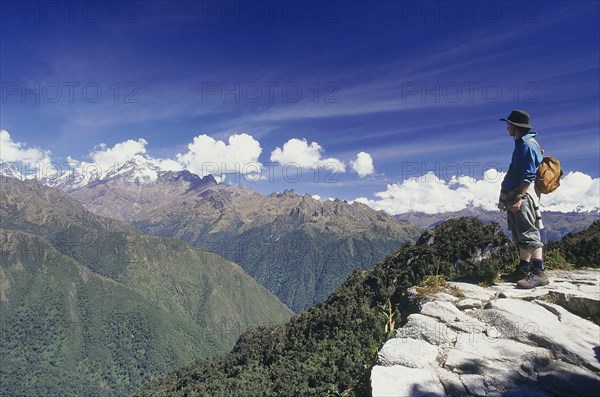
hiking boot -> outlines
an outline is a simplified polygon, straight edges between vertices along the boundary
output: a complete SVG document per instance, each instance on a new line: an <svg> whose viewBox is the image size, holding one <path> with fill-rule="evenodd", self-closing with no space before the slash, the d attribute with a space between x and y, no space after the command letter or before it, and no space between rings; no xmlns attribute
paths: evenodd
<svg viewBox="0 0 600 397"><path fill-rule="evenodd" d="M533 269L531 273L524 279L517 282L517 288L524 289L531 289L540 286L548 285L549 283L548 277L545 274L542 269Z"/></svg>
<svg viewBox="0 0 600 397"><path fill-rule="evenodd" d="M506 282L515 283L527 277L528 273L523 270L519 265L512 273L504 275L501 276L501 280Z"/></svg>

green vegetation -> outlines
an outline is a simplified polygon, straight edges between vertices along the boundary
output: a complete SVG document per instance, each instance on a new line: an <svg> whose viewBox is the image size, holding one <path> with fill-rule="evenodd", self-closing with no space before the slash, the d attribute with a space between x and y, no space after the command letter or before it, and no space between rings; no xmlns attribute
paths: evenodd
<svg viewBox="0 0 600 397"><path fill-rule="evenodd" d="M249 274L295 312L299 312L325 300L348 276L353 270L371 266L385 257L388 253L398 249L404 242L415 241L420 229L402 224L387 215L384 221L377 221L388 226L378 228L373 220L366 218L359 227L348 222L349 215L342 211L328 216L316 216L314 221L304 219L310 216L303 213L282 214L267 223L246 225L242 233L238 233L236 223L243 224L240 220L230 221L234 226L220 226L218 230L212 229L205 224L215 221L202 219L190 222L188 210L182 214L174 213L164 225L144 221L132 222L135 226L146 232L161 235L175 235L196 247L217 253L227 259L239 264ZM346 212L351 205L341 202L333 203L329 202L323 205L343 208ZM219 222L227 218L227 211L236 212L224 205L222 210L226 215L219 215ZM360 209L372 217L376 214L372 209ZM172 225L179 218L180 224ZM266 200L259 195L258 200ZM253 220L254 215L248 217Z"/></svg>
<svg viewBox="0 0 600 397"><path fill-rule="evenodd" d="M0 372L2 388L0 394L13 396L78 395L121 396L146 381L175 367L218 352L199 342L207 338L202 329L192 321L185 320L147 302L140 296L117 283L87 271L70 258L59 253L45 240L25 233L0 229L0 242L3 247L17 246L40 257L23 258L20 251L3 251L1 261L3 277L10 285L1 304Z"/></svg>
<svg viewBox="0 0 600 397"><path fill-rule="evenodd" d="M315 396L338 395L365 397L370 395L370 374L377 352L388 337L385 331L391 317L381 314L399 307L404 320L411 310L401 305L407 288L420 282L430 275L440 275L449 280L459 279L491 282L499 271L505 271L512 267L517 258L513 246L501 232L498 224L486 225L475 219L464 218L449 221L422 235L416 244L406 244L398 251L384 259L371 270L357 270L325 301L295 316L285 326L253 328L242 335L230 354L217 358L200 360L150 384L136 394L140 397L193 396Z"/></svg>
<svg viewBox="0 0 600 397"><path fill-rule="evenodd" d="M199 249L212 252L240 265L245 271L274 294L294 312L299 312L325 300L354 270L372 266L406 242L417 239L422 230L413 225L399 221L382 211L376 211L358 202L350 204L342 200L319 201L307 194L299 195L291 190L264 196L244 186L218 185L211 176L206 183L200 183L198 176L185 171L180 173L167 173L154 184L142 186L111 180L70 192L70 196L79 200L96 213L125 220L140 230L151 235L176 237Z"/></svg>
<svg viewBox="0 0 600 397"><path fill-rule="evenodd" d="M324 301L348 276L354 270L371 266L385 257L385 255L398 249L404 241L414 241L416 237L408 234L398 238L386 238L374 231L366 231L356 235L339 235L333 231L326 231L312 225L303 225L292 231L285 231L290 226L276 223L244 232L236 241L245 249L237 251L227 258L238 263L261 284L274 293L283 302L296 312L304 310L319 302ZM256 242L267 241L270 234L279 236L278 240L262 246Z"/></svg>
<svg viewBox="0 0 600 397"><path fill-rule="evenodd" d="M140 387L143 383L195 359L225 353L232 348L239 335L251 324L277 324L288 320L292 313L269 292L244 273L240 267L213 254L200 251L177 239L145 236L127 224L89 213L77 202L56 189L40 186L33 181L22 182L12 179L2 180L2 199L0 203L0 347L0 395L15 396L123 396Z"/></svg>
<svg viewBox="0 0 600 397"><path fill-rule="evenodd" d="M546 269L557 270L573 270L573 265L567 262L560 252L559 248L553 248L546 251L544 257L544 266Z"/></svg>
<svg viewBox="0 0 600 397"><path fill-rule="evenodd" d="M564 262L572 263L577 267L587 267L600 268L600 219L586 229L575 233L569 233L559 242L553 242L548 245L546 255L552 255L556 257L556 253L552 253L553 249L559 252L560 257L564 258ZM562 260L558 259L559 263Z"/></svg>

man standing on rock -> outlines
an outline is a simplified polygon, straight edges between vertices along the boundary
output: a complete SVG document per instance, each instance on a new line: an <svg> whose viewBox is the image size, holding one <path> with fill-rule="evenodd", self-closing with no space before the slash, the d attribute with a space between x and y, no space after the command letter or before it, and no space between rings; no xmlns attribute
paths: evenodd
<svg viewBox="0 0 600 397"><path fill-rule="evenodd" d="M513 240L519 248L520 263L512 273L503 277L504 281L516 282L518 288L533 288L538 286L547 285L549 281L543 270L542 242L540 232L542 227L539 206L539 193L535 191L535 181L538 169L543 157L540 147L534 139L536 132L532 131L533 127L529 123L530 116L527 112L520 110L513 110L508 117L499 120L507 122L507 129L510 136L514 138L515 145L508 171L502 183L502 188L498 208L507 211L508 224L511 231Z"/></svg>

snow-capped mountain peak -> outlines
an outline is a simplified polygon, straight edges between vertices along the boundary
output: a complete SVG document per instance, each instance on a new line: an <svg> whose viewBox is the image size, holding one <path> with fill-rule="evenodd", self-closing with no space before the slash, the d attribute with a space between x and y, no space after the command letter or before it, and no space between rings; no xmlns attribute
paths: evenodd
<svg viewBox="0 0 600 397"><path fill-rule="evenodd" d="M140 155L136 155L135 157L123 163L116 162L108 166L103 166L97 163L77 162L66 164L64 168L58 170L54 169L52 172L40 177L40 183L53 187L57 187L67 192L78 189L91 184L103 181L113 181L125 183L133 183L142 185L155 183L160 175L165 172L161 168L155 161L145 158Z"/></svg>
<svg viewBox="0 0 600 397"><path fill-rule="evenodd" d="M102 180L117 180L128 183L133 183L144 184L153 183L157 181L159 174L163 172L159 165L141 156L138 155L122 164L116 163L108 169Z"/></svg>
<svg viewBox="0 0 600 397"><path fill-rule="evenodd" d="M23 174L20 171L14 164L4 161L0 161L0 176L4 177L15 178L20 180L24 180L25 178Z"/></svg>

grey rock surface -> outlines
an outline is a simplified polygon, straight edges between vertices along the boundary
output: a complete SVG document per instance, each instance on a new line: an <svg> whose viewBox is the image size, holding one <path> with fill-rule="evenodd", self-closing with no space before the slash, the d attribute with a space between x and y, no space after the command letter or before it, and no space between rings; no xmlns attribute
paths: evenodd
<svg viewBox="0 0 600 397"><path fill-rule="evenodd" d="M378 356L378 360L381 364L386 366L397 365L413 368L421 368L427 366L435 361L438 354L438 348L422 340L409 338L393 338L388 341L379 352Z"/></svg>
<svg viewBox="0 0 600 397"><path fill-rule="evenodd" d="M437 396L444 396L445 392L444 387L434 371L424 369L410 368L398 365L388 366L378 366L374 367L371 375L372 383L372 393L373 397L387 397L412 396L416 397Z"/></svg>
<svg viewBox="0 0 600 397"><path fill-rule="evenodd" d="M419 312L408 316L406 324L396 332L396 337L388 341L379 353L379 364L373 368L371 379L373 396L488 396L492 397L531 396L535 397L572 396L600 396L600 276L600 270L580 270L575 271L547 271L551 284L531 290L517 290L513 284L501 284L488 287L456 282L449 283L445 289L422 296L413 288L408 295L415 305L420 308Z"/></svg>

